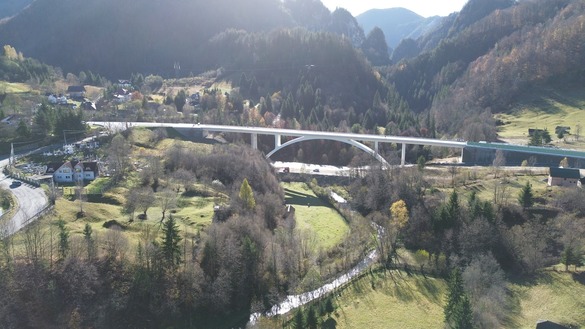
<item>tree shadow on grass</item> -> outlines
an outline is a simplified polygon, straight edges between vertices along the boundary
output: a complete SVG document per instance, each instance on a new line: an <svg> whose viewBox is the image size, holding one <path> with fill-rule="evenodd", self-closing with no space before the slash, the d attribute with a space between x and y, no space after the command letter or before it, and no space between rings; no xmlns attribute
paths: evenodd
<svg viewBox="0 0 585 329"><path fill-rule="evenodd" d="M438 286L437 280L432 280L427 277L423 276L414 277L415 284L419 292L426 298L430 301L436 304L443 304L443 295L442 291Z"/></svg>
<svg viewBox="0 0 585 329"><path fill-rule="evenodd" d="M285 188L285 201L287 204L305 206L309 205L312 206L324 206L329 207L322 200L317 197L313 195L308 194L292 190Z"/></svg>
<svg viewBox="0 0 585 329"><path fill-rule="evenodd" d="M337 326L337 320L336 322L333 318L329 317L328 319L321 324L321 328L324 329L335 329Z"/></svg>
<svg viewBox="0 0 585 329"><path fill-rule="evenodd" d="M514 284L518 287L512 289L508 289L508 296L505 307L506 311L506 315L502 322L502 326L509 328L516 328L520 327L523 320L523 311L521 303L529 297L529 292L530 288L541 284L549 285L553 284L554 280L552 277L551 273L543 272L530 275L518 276L510 277L510 283Z"/></svg>
<svg viewBox="0 0 585 329"><path fill-rule="evenodd" d="M585 272L581 272L583 273L572 273L572 279L577 282L583 285L585 285Z"/></svg>

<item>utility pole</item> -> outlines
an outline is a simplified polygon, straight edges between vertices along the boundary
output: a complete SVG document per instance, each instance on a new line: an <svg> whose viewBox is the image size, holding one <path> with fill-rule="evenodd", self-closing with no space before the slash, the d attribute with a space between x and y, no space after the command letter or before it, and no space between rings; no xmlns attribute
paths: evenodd
<svg viewBox="0 0 585 329"><path fill-rule="evenodd" d="M9 165L12 166L14 161L14 146L13 144L15 143L11 143L11 151L9 159Z"/></svg>

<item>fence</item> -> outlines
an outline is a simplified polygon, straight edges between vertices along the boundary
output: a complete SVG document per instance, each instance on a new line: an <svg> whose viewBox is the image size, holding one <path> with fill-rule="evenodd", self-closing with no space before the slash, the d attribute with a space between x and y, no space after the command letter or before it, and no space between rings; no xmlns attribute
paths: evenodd
<svg viewBox="0 0 585 329"><path fill-rule="evenodd" d="M4 167L4 174L9 177L15 179L17 179L25 183L33 186L37 188L41 186L40 182L38 180L32 179L12 170L8 167Z"/></svg>

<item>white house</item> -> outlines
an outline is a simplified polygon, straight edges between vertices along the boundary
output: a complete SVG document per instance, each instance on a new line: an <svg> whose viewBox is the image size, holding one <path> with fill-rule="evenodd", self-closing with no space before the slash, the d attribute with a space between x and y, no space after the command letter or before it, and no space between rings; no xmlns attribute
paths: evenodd
<svg viewBox="0 0 585 329"><path fill-rule="evenodd" d="M88 162L68 161L64 163L53 163L48 165L45 174L53 176L53 180L57 183L73 183L81 180L88 181L93 180L99 176L99 172L97 162Z"/></svg>
<svg viewBox="0 0 585 329"><path fill-rule="evenodd" d="M556 186L573 187L582 186L580 181L581 177L579 169L567 168L560 168L550 167L549 170L548 186Z"/></svg>

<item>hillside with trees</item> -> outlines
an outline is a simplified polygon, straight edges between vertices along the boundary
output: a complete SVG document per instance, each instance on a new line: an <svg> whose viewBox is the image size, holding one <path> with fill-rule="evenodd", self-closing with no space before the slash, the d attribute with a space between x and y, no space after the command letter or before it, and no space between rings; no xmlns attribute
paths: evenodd
<svg viewBox="0 0 585 329"><path fill-rule="evenodd" d="M444 19L438 16L425 18L409 10L402 8L392 8L390 9L375 9L369 10L357 16L356 19L363 28L365 33L370 33L374 28L378 27L384 32L388 46L393 49L405 38L416 39L432 30Z"/></svg>
<svg viewBox="0 0 585 329"><path fill-rule="evenodd" d="M13 237L3 236L0 246L0 289L0 322L7 328L51 328L74 327L117 328L158 328L162 327L227 328L246 325L252 312L264 312L287 296L315 289L351 268L373 249L378 253L377 262L363 275L324 298L258 328L298 328L345 317L336 301L352 296L351 290L397 291L381 297L412 305L414 296L430 300L434 312L425 323L445 323L460 327L513 328L526 321L516 322L533 309L522 305L538 281L549 278L560 285L571 281L578 292L564 291L565 299L556 295L553 303L570 300L573 308L582 305L582 275L576 270L583 265L584 211L578 202L583 196L581 189L547 189L539 172L522 171L502 173L496 178L492 169L436 168L415 167L384 170L378 167L334 185L311 179L304 192L284 190L280 178L290 180L295 176L277 175L261 153L240 145L206 145L167 138L172 129L136 129L102 139L105 148L99 152L115 170L90 193L56 196L54 210ZM327 188L345 194L355 212L339 210L349 230L331 248L317 247L313 231L301 228L302 218L320 203L328 203ZM565 325L583 325L583 315L556 313ZM301 200L310 200L310 205L292 200L291 193ZM410 309L400 315L412 319ZM564 279L559 282L557 271L563 272ZM437 308L443 309L444 316L436 315ZM294 202L292 213L285 203Z"/></svg>
<svg viewBox="0 0 585 329"><path fill-rule="evenodd" d="M516 98L532 85L555 83L555 78L566 75L571 82L578 82L580 69L576 68L582 59L580 19L583 10L580 3L565 0L523 1L519 2L472 0L461 11L443 19L441 24L416 40L404 39L393 53L394 64L390 66L389 49L383 29L374 29L366 36L355 19L343 8L331 13L318 1L306 0L239 2L236 6L220 3L213 6L175 0L171 3L124 1L122 5L112 2L69 3L65 0L50 2L38 0L29 8L0 26L0 41L26 54L73 72L84 71L114 78L149 73L181 77L206 71L238 88L231 93L235 112L244 111L243 101L250 99L250 107L262 103L260 116L270 112L274 117L263 118L265 123L281 115L281 126L329 130L373 131L383 126L387 132L417 136L449 135L472 140L497 140L494 113L509 111ZM48 27L39 31L33 20L46 22ZM107 13L107 24L98 23L100 13ZM170 17L167 24L149 24ZM60 12L60 15L44 15L48 12Z"/></svg>
<svg viewBox="0 0 585 329"><path fill-rule="evenodd" d="M491 12L475 23L463 16L471 14L469 10L464 10L455 18L446 38L442 39L436 48L423 52L415 58L398 63L388 70L387 79L393 82L398 92L415 112L431 111L436 121L438 131L451 135L458 135L470 140L496 140L495 122L490 119L493 113L508 111L517 97L533 84L554 84L556 78L564 76L569 83L577 82L581 70L577 63L582 62L583 51L581 45L583 9L582 3L558 0L544 1L524 1L501 9L488 7ZM475 1L470 1L464 9L476 5ZM420 44L411 46L417 49L422 49Z"/></svg>
<svg viewBox="0 0 585 329"><path fill-rule="evenodd" d="M131 73L154 73L171 76L177 73L175 63L180 64L180 75L198 74L208 69L193 55L204 50L201 46L213 36L228 29L241 29L251 32L269 31L273 29L300 26L315 30L344 34L360 45L364 39L364 34L353 17L342 8L331 14L319 1L305 0L293 0L282 2L273 0L219 1L213 3L198 1L185 1L175 0L163 2L154 0L140 1L133 0L115 1L86 1L82 3L68 0L38 0L18 15L0 24L0 44L9 44L30 56L73 73L90 70L113 79L130 76Z"/></svg>

